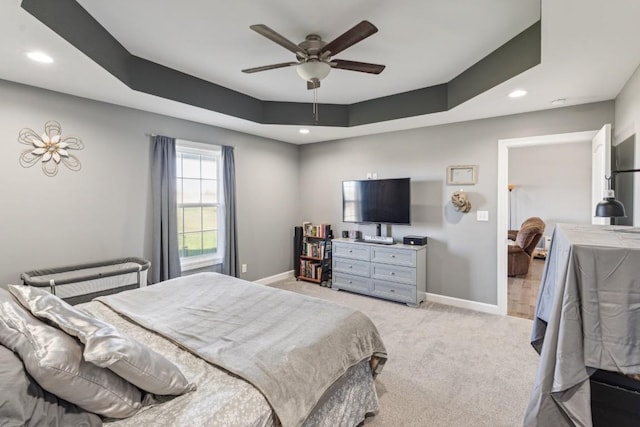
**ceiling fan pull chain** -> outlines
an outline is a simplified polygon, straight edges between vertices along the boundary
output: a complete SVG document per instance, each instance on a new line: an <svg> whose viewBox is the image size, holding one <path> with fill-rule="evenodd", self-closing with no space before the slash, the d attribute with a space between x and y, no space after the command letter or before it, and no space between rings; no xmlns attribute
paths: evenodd
<svg viewBox="0 0 640 427"><path fill-rule="evenodd" d="M317 99L317 88L314 88L313 91L313 113L316 124L318 123L319 115L319 109Z"/></svg>

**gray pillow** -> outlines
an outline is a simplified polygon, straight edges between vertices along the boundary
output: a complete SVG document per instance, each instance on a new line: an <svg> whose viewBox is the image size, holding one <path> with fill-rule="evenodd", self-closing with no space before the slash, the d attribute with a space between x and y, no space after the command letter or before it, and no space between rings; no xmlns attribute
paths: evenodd
<svg viewBox="0 0 640 427"><path fill-rule="evenodd" d="M141 406L141 391L134 386L107 369L102 368L82 360L83 346L74 338L60 330L37 319L16 301L11 294L4 289L0 289L0 344L14 351L21 358L28 373L47 391L90 412L113 418L124 418L135 414Z"/></svg>
<svg viewBox="0 0 640 427"><path fill-rule="evenodd" d="M87 412L72 404L60 399L45 390L26 373L23 363L14 352L0 345L0 425L5 426L63 426L98 427L102 425L102 421L97 415Z"/></svg>
<svg viewBox="0 0 640 427"><path fill-rule="evenodd" d="M107 368L138 387L149 392L160 395L178 395L195 389L195 385L190 383L176 366L164 357L137 341L123 335L112 325L77 309L57 297L42 289L29 286L10 285L9 290L25 308L38 318L45 319L70 335L77 337L85 345L84 352L85 360L101 367Z"/></svg>

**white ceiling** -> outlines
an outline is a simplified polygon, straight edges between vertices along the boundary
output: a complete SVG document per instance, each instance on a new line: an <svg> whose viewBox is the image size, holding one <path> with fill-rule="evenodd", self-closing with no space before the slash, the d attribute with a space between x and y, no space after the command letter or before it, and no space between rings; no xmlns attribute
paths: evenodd
<svg viewBox="0 0 640 427"><path fill-rule="evenodd" d="M348 128L312 127L309 135L299 135L297 126L263 125L131 90L21 8L19 0L1 0L0 9L0 78L88 98L209 124L299 144L552 108L551 100L566 98L565 106L614 99L640 62L640 2L633 0L469 0L361 0L355 1L333 0L251 0L231 2L200 0L178 2L166 0L78 0L130 53L263 100L312 103L312 94L292 67L251 74L241 73L240 69L296 60L292 53L249 29L252 24L265 24L297 44L309 33L316 33L328 42L365 18L378 27L379 32L342 52L335 58L385 64L386 68L379 76L334 69L322 83L317 95L320 103L348 104L447 82L541 18L542 22L542 63L450 111ZM30 50L41 50L55 58L54 64L36 64L23 55ZM505 96L514 88L527 89L528 96L513 100Z"/></svg>

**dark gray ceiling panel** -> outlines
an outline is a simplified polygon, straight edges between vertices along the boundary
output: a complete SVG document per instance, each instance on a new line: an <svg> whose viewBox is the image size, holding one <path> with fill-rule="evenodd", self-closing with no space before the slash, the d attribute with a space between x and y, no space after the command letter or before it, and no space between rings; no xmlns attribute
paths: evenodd
<svg viewBox="0 0 640 427"><path fill-rule="evenodd" d="M106 70L124 83L128 85L128 78L127 61L132 55L83 8L74 0L43 1L39 0L23 0L20 6Z"/></svg>
<svg viewBox="0 0 640 427"><path fill-rule="evenodd" d="M489 89L496 86L541 63L541 28L540 21L538 21L453 79L449 83L449 110Z"/></svg>
<svg viewBox="0 0 640 427"><path fill-rule="evenodd" d="M349 106L349 126L354 126L433 113L447 110L448 88L448 84L440 84L442 85L433 86L402 93L356 103Z"/></svg>
<svg viewBox="0 0 640 427"><path fill-rule="evenodd" d="M541 59L541 30L540 21L528 28L483 59L447 83L347 105L319 104L318 120L313 116L313 104L264 101L178 71L133 55L123 46L75 0L23 0L20 6L133 90L142 92L262 124L287 125L312 125L349 127L446 111L540 63Z"/></svg>
<svg viewBox="0 0 640 427"><path fill-rule="evenodd" d="M300 125L311 126L315 125L322 126L349 127L349 106L336 104L317 104L318 112L317 119L314 117L312 104L302 103L263 101L263 119L262 123L267 124L292 125Z"/></svg>
<svg viewBox="0 0 640 427"><path fill-rule="evenodd" d="M244 119L256 122L264 122L263 115L263 106L261 101L257 99L232 90L138 57L132 55L128 64L130 87L138 91L154 95Z"/></svg>

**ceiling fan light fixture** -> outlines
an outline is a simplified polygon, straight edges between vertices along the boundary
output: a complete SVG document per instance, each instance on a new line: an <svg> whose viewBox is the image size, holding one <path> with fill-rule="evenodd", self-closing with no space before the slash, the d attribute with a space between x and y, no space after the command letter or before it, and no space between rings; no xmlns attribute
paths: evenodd
<svg viewBox="0 0 640 427"><path fill-rule="evenodd" d="M296 68L297 72L300 77L306 81L311 81L314 79L321 80L325 78L329 73L331 69L330 65L325 62L318 60L311 60L299 64Z"/></svg>

